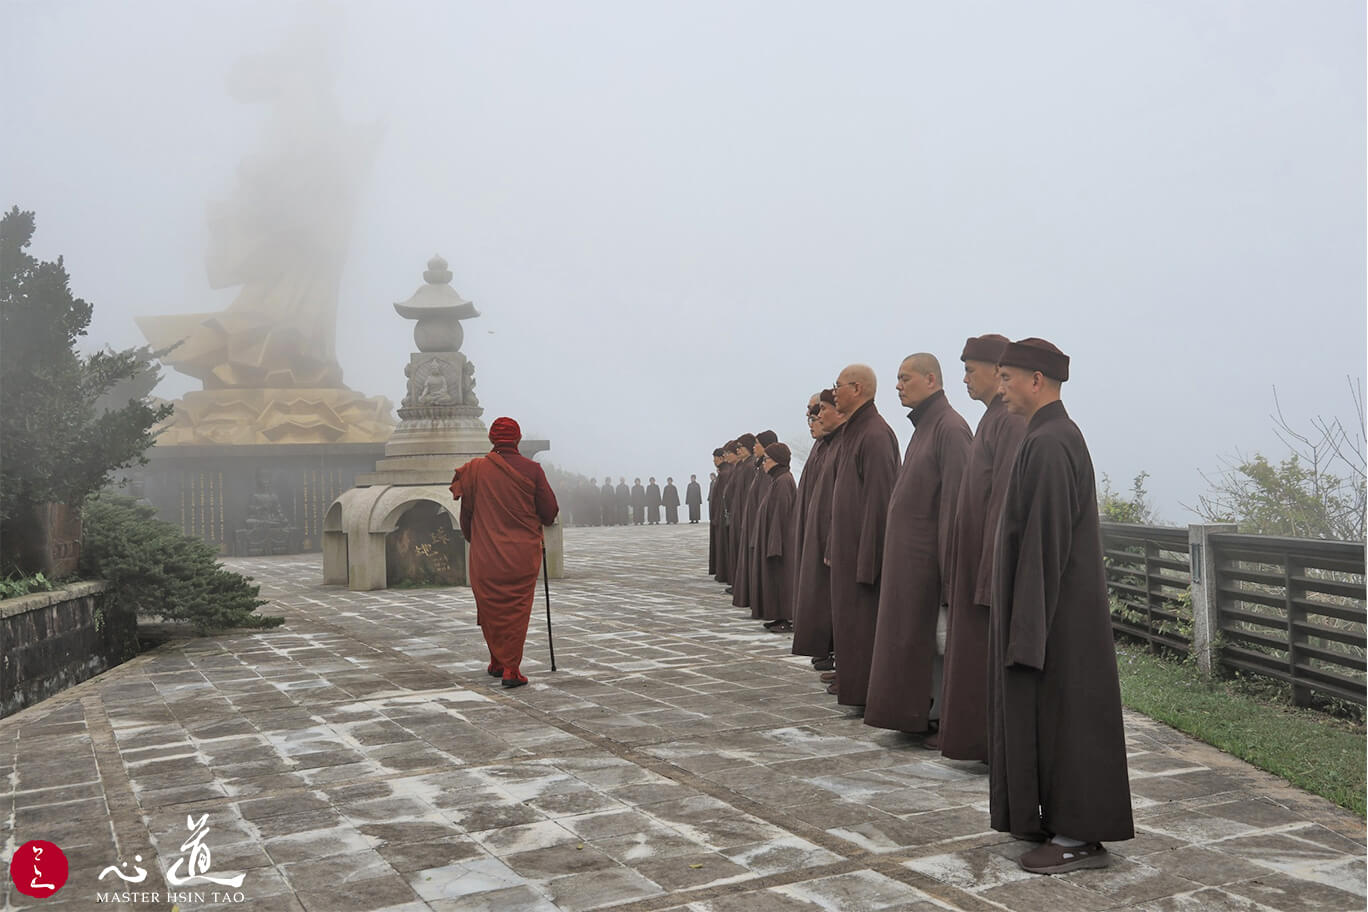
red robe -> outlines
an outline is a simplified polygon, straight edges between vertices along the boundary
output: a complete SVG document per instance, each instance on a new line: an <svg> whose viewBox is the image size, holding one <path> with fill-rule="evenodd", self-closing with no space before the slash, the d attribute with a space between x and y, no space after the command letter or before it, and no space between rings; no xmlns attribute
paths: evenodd
<svg viewBox="0 0 1368 912"><path fill-rule="evenodd" d="M502 669L504 678L517 678L542 558L543 526L552 524L559 508L541 466L508 447L474 459L457 469L452 485L453 494L461 497L461 531L470 545L469 576L477 607L477 621L488 645L493 669Z"/></svg>

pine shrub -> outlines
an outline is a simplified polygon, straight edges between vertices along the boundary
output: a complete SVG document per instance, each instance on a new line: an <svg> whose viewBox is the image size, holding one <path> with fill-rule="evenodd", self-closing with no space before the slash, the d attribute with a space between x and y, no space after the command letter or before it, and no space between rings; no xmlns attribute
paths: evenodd
<svg viewBox="0 0 1368 912"><path fill-rule="evenodd" d="M227 627L272 627L283 623L283 617L258 615L257 609L267 603L257 597L259 589L249 578L221 567L216 550L203 540L187 536L170 523L156 519L154 510L123 496L101 494L88 499L83 510L83 541L81 567L83 577L107 581L119 606L141 614L190 623L200 634Z"/></svg>

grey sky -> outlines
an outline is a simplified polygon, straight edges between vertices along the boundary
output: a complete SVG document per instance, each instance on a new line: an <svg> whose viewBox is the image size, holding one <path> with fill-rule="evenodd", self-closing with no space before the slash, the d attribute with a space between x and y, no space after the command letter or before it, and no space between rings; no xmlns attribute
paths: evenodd
<svg viewBox="0 0 1368 912"><path fill-rule="evenodd" d="M465 327L487 420L507 413L554 446L544 459L597 476L707 476L711 448L747 429L799 435L806 398L853 360L880 372L879 406L905 442L910 431L892 387L899 360L913 350L937 352L950 374L950 399L974 425L981 411L958 383L958 353L967 335L1045 336L1073 357L1064 401L1088 438L1097 468L1121 488L1142 469L1165 517L1180 523L1204 486L1198 473L1237 450L1281 454L1269 420L1275 384L1289 419L1352 414L1345 376L1365 373L1365 12L1361 2L1061 3L451 3L340 3L338 102L353 121L385 123L378 161L361 199L342 295L337 351L350 387L400 400L412 327L389 306L413 293L433 252L449 259L456 288L485 314ZM219 310L234 297L205 281L206 204L232 192L236 163L256 147L264 116L227 96L225 74L240 55L272 48L301 9L273 2L9 0L0 5L0 204L37 210L37 255L65 255L76 291L96 304L91 344L140 345L133 315ZM172 373L159 392L177 396L198 383Z"/></svg>

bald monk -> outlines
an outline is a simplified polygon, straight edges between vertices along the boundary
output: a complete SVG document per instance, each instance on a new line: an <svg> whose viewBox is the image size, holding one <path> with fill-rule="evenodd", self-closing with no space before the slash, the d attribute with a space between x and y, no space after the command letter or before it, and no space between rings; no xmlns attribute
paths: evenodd
<svg viewBox="0 0 1368 912"><path fill-rule="evenodd" d="M932 705L939 689L940 660L937 649L937 621L949 600L954 513L972 436L967 424L946 398L939 361L933 354L922 352L907 356L899 366L896 389L914 427L887 509L882 582L869 690L864 720L867 725L917 734L928 731Z"/></svg>
<svg viewBox="0 0 1368 912"><path fill-rule="evenodd" d="M757 506L755 516L758 562L754 575L753 615L766 621L765 627L771 632L782 633L792 630L793 579L789 566L794 560L794 523L797 488L791 472L791 449L783 442L773 442L765 448L762 469L770 480L763 499Z"/></svg>
<svg viewBox="0 0 1368 912"><path fill-rule="evenodd" d="M477 608L477 620L490 652L489 675L502 678L502 687L519 687L528 682L519 670L542 557L543 527L553 524L558 513L557 501L541 466L517 452L522 431L515 420L501 416L490 426L489 437L494 449L488 455L470 460L456 470L452 484L452 495L461 501L460 523L463 536L470 545L469 577Z"/></svg>
<svg viewBox="0 0 1368 912"><path fill-rule="evenodd" d="M827 557L830 570L831 605L835 651L839 665L833 688L840 704L862 708L866 704L882 577L887 507L898 472L899 458L897 437L878 412L873 401L877 387L876 375L867 365L852 364L841 371L834 388L835 407L846 416L843 438L834 465L831 525Z"/></svg>
<svg viewBox="0 0 1368 912"><path fill-rule="evenodd" d="M1025 429L1025 419L1008 411L1000 394L996 360L1009 339L998 334L968 338L963 349L964 381L969 396L987 407L979 422L970 447L956 511L951 600L944 660L944 679L938 740L941 753L950 759L988 761L987 676L988 625L991 600L994 537L1013 459Z"/></svg>
<svg viewBox="0 0 1368 912"><path fill-rule="evenodd" d="M1007 409L1026 418L1027 428L1011 468L996 539L990 627L990 811L992 828L1024 838L1050 841L1022 855L1017 863L1028 872L1047 874L1107 866L1111 857L1101 843L1134 837L1119 686L1104 570L1094 472L1085 439L1064 408L1059 388L1069 377L1069 358L1045 339L1029 338L1006 345L998 359L1001 390Z"/></svg>
<svg viewBox="0 0 1368 912"><path fill-rule="evenodd" d="M834 475L834 456L845 418L835 409L834 390L824 389L813 397L811 432L815 441L803 469L799 493L800 529L795 589L793 654L812 657L814 666L823 665L822 671L830 670L833 650L829 569L826 562L831 516L831 492Z"/></svg>

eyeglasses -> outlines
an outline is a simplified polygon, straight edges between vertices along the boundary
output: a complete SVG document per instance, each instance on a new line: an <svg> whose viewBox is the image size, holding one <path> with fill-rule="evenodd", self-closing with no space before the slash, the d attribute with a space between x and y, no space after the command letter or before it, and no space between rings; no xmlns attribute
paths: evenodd
<svg viewBox="0 0 1368 912"><path fill-rule="evenodd" d="M854 386L858 385L858 381L850 381L844 382L837 380L833 385L833 389L839 388L845 385Z"/></svg>

